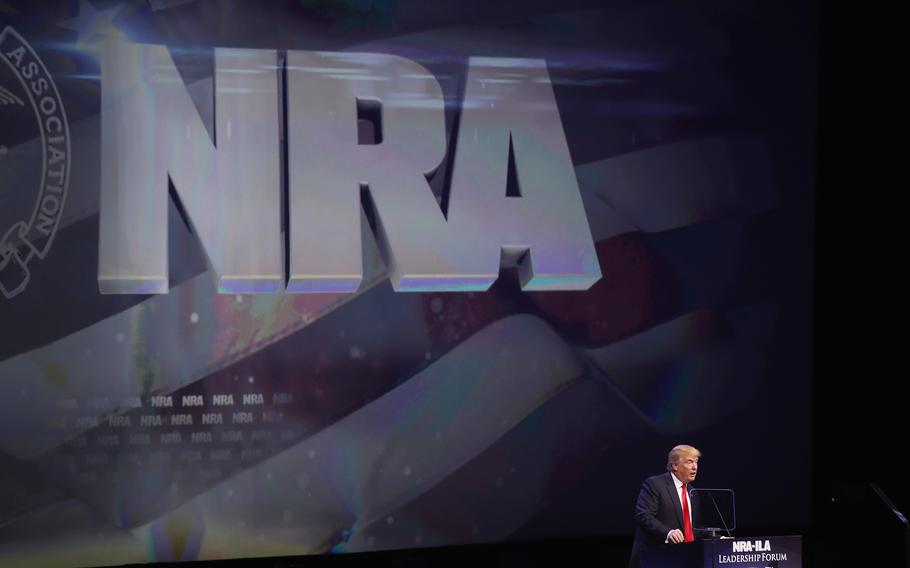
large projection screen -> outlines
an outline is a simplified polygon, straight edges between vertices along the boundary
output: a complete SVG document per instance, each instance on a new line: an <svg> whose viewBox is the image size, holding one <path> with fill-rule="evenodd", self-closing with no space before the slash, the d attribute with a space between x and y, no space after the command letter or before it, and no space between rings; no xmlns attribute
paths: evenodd
<svg viewBox="0 0 910 568"><path fill-rule="evenodd" d="M664 471L668 449L682 442L702 450L699 486L734 489L740 531L802 530L809 521L816 14L810 4L759 2L452 2L341 0L266 2L167 0L80 2L0 3L0 564L67 566L353 552L632 533L633 505L643 478Z"/></svg>

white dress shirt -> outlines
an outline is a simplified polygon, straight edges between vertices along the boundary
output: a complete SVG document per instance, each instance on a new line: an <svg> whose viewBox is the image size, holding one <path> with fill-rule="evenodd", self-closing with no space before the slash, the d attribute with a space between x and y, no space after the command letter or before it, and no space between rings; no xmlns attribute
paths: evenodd
<svg viewBox="0 0 910 568"><path fill-rule="evenodd" d="M682 508L682 499L683 483L677 478L675 474L671 472L671 477L674 483L681 508ZM690 524L692 523L692 511L691 500L689 500L689 505L688 509ZM672 530L666 536L665 543L669 543L669 535Z"/></svg>

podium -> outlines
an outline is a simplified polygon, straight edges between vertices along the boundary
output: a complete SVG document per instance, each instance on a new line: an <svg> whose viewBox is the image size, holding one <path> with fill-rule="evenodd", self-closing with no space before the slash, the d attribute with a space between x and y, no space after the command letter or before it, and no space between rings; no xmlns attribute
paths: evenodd
<svg viewBox="0 0 910 568"><path fill-rule="evenodd" d="M725 539L713 538L698 540L694 542L660 546L644 549L641 554L641 568L802 568L802 548L800 536L762 536Z"/></svg>

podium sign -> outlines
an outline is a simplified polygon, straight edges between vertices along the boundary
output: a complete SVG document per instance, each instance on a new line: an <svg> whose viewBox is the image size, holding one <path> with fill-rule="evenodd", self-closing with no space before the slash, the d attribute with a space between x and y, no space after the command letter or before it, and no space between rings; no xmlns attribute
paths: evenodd
<svg viewBox="0 0 910 568"><path fill-rule="evenodd" d="M801 536L764 536L724 539L706 539L693 542L673 545L664 545L643 550L641 560L641 568L802 568Z"/></svg>
<svg viewBox="0 0 910 568"><path fill-rule="evenodd" d="M717 568L795 568L801 566L801 538L797 536L784 536L780 537L756 537L712 540L713 544L713 566Z"/></svg>

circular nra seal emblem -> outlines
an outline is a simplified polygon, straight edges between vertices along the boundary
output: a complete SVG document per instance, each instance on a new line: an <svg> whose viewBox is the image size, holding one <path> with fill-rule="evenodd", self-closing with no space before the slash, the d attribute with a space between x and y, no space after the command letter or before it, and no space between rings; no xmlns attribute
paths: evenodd
<svg viewBox="0 0 910 568"><path fill-rule="evenodd" d="M68 125L61 98L47 69L29 44L9 26L0 32L0 155L0 294L10 299L25 290L30 278L29 264L48 255L64 208L70 169L70 143Z"/></svg>

